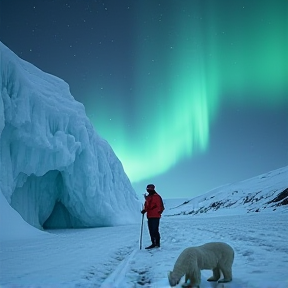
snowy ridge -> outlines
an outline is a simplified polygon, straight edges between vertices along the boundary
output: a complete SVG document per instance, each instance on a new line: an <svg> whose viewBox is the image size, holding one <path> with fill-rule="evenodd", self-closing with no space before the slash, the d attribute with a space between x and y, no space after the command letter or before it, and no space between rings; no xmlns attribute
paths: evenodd
<svg viewBox="0 0 288 288"><path fill-rule="evenodd" d="M21 59L0 42L0 61L1 67L0 96L0 164L1 170L0 189L10 205L30 224L38 228L92 227L132 223L139 210L140 204L121 163L114 153L110 145L97 134L85 113L84 105L74 100L69 91L69 86L61 79L43 72L31 64Z"/></svg>
<svg viewBox="0 0 288 288"><path fill-rule="evenodd" d="M270 212L279 209L287 209L288 201L288 166L282 168L236 183L224 185L192 199L186 201L181 204L166 210L164 215L168 216L177 215L193 215L212 214L220 215L224 213L227 214L240 214L254 212Z"/></svg>

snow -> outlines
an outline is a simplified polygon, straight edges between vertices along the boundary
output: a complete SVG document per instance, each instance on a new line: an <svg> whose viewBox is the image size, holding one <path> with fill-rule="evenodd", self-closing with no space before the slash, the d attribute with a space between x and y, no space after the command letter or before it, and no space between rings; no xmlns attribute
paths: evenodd
<svg viewBox="0 0 288 288"><path fill-rule="evenodd" d="M25 240L31 238L35 238L43 236L49 236L49 234L45 232L35 228L27 223L23 219L18 212L11 208L11 207L3 195L0 190L0 226L1 230L0 241L9 240L20 239Z"/></svg>
<svg viewBox="0 0 288 288"><path fill-rule="evenodd" d="M172 270L175 262L181 251L190 246L196 246L213 241L221 241L229 244L235 249L235 260L233 266L233 282L221 284L207 282L206 279L212 275L210 270L202 270L201 288L288 288L288 249L287 242L288 232L287 219L288 213L287 204L254 211L265 204L256 201L250 204L249 211L231 206L230 210L224 207L213 212L209 210L205 213L171 215L188 204L181 205L181 199L164 199L166 208L160 222L161 248L151 250L139 249L142 216L139 211L137 218L137 224L130 224L112 227L103 227L84 229L64 229L40 231L32 227L31 237L24 239L21 235L15 236L7 241L1 237L0 264L0 282L1 288L24 287L69 287L134 288L147 287L154 288L169 287L167 275L168 271ZM277 191L287 187L288 166L232 185L239 188L238 198L246 199L246 192L253 186L256 191L265 190L269 196L271 191ZM7 204L3 209L3 203L1 198L1 207L14 231L21 229L24 221L19 222L19 217L12 217L16 212ZM143 227L143 237L142 242L144 247L150 245L150 240L146 220ZM207 199L207 205L202 198L202 205L207 208L213 195L211 191L201 197ZM229 186L217 189L219 201L220 193L227 194L230 190ZM34 234L35 231L41 232L41 236ZM185 281L183 278L177 288ZM196 203L195 197L190 202ZM190 200L183 199L185 203Z"/></svg>
<svg viewBox="0 0 288 288"><path fill-rule="evenodd" d="M1 170L0 189L8 202L22 217L27 222L37 228L76 228L121 225L134 222L140 208L140 203L120 161L116 156L109 144L97 134L85 113L84 106L75 100L70 93L68 84L61 79L46 73L29 63L21 59L0 42L1 79L0 84L0 164Z"/></svg>

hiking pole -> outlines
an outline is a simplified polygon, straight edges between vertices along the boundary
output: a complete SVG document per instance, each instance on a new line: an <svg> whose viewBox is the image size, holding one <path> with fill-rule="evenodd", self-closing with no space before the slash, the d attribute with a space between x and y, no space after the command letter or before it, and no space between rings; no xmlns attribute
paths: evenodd
<svg viewBox="0 0 288 288"><path fill-rule="evenodd" d="M142 220L141 225L140 240L140 251L142 248L142 241L143 227L144 213L142 213ZM145 206L145 205L146 204L142 205L142 211L140 212L142 212ZM146 194L144 193L143 195L146 201Z"/></svg>
<svg viewBox="0 0 288 288"><path fill-rule="evenodd" d="M142 214L141 230L140 235L140 251L142 248L142 241L143 227L144 214Z"/></svg>

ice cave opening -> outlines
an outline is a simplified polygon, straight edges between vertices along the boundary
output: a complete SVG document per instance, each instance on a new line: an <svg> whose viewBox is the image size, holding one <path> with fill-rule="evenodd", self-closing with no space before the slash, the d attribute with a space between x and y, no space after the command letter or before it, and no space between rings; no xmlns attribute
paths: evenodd
<svg viewBox="0 0 288 288"><path fill-rule="evenodd" d="M79 220L74 217L69 211L63 201L67 202L69 198L67 188L63 180L61 171L53 170L42 176L37 176L34 174L28 175L21 173L18 175L17 180L16 187L11 197L11 205L23 218L26 222L39 229L49 229L72 228L82 226Z"/></svg>

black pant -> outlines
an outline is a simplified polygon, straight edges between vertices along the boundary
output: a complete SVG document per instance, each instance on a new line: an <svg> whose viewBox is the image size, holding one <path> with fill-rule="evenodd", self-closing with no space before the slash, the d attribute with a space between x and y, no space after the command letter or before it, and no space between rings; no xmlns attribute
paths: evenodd
<svg viewBox="0 0 288 288"><path fill-rule="evenodd" d="M160 218L148 218L148 226L151 239L152 243L152 244L160 246L160 237L159 228Z"/></svg>

